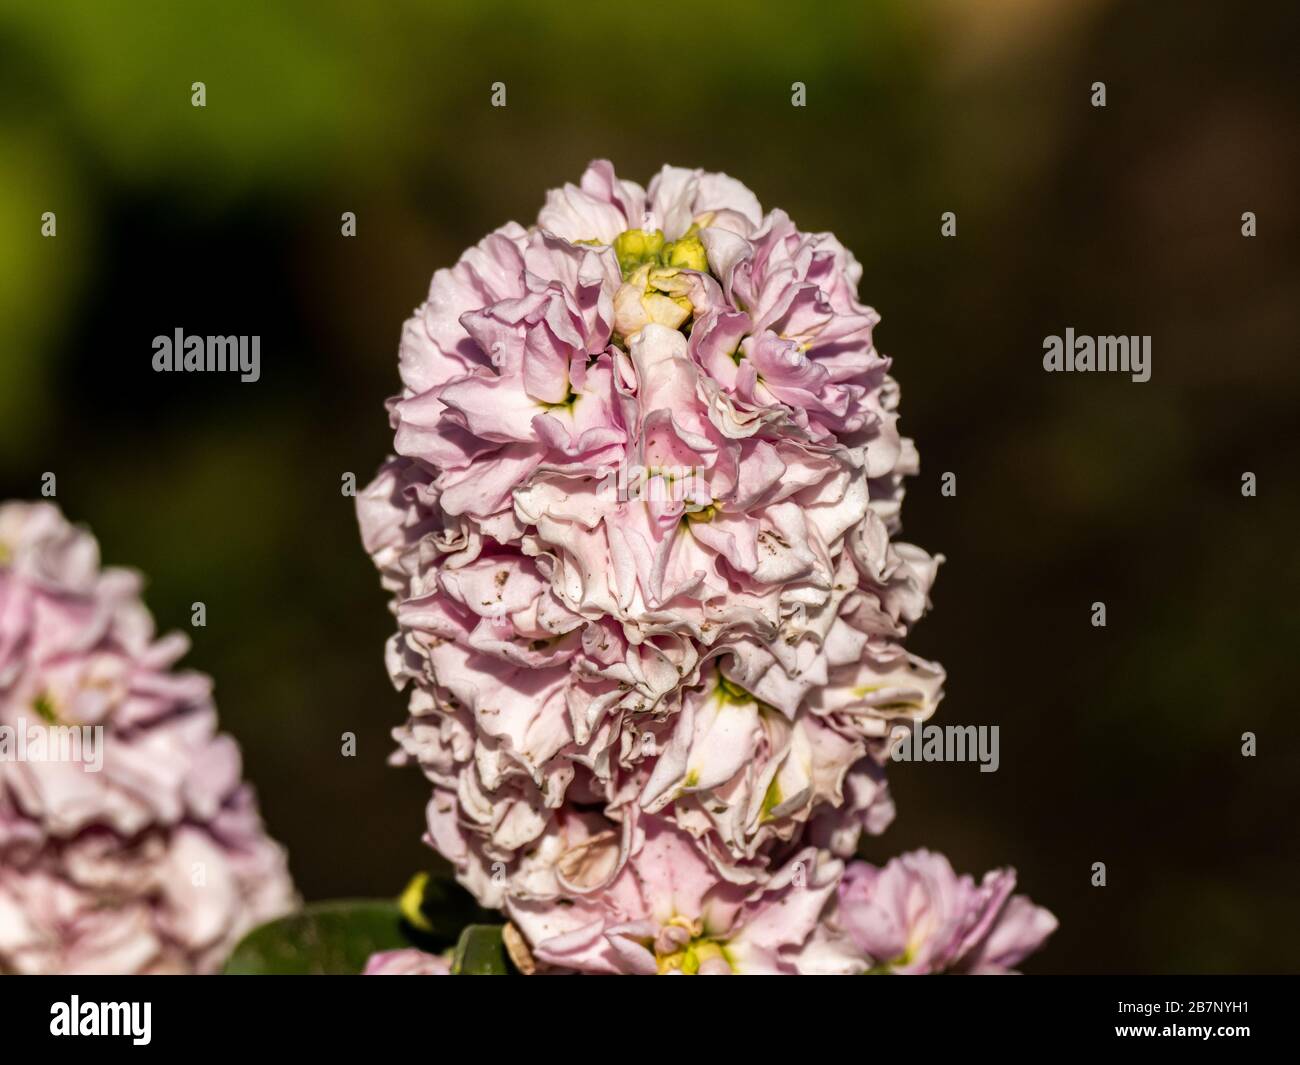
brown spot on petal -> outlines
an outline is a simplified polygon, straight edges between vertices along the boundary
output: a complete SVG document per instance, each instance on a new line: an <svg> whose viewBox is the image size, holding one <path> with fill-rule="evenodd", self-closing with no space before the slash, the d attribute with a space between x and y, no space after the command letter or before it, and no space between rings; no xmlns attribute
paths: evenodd
<svg viewBox="0 0 1300 1065"><path fill-rule="evenodd" d="M592 890L601 886L612 876L618 862L620 846L618 835L612 831L604 831L570 849L556 862L556 871L563 884L579 890Z"/></svg>

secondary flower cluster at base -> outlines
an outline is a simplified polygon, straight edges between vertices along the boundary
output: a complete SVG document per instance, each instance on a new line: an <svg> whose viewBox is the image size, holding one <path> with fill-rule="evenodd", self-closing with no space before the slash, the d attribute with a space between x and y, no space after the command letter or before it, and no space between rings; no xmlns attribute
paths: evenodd
<svg viewBox="0 0 1300 1065"><path fill-rule="evenodd" d="M41 729L53 734L95 730L98 766L56 757L0 759L0 973L203 973L217 970L236 940L252 926L285 913L296 904L282 849L265 835L251 790L241 780L241 761L235 741L217 732L209 678L171 668L188 647L183 635L155 638L153 620L140 600L140 579L125 569L100 569L97 544L90 535L69 525L53 504L0 504L0 729Z"/></svg>
<svg viewBox="0 0 1300 1065"><path fill-rule="evenodd" d="M902 641L924 611L939 559L896 539L904 478L918 469L914 446L897 432L898 389L871 338L879 317L856 297L861 267L832 235L801 233L781 210L764 213L751 191L725 175L665 167L645 190L597 161L576 184L552 191L533 228L505 225L434 276L428 298L404 327L400 350L401 394L388 403L396 453L357 501L364 543L391 594L398 627L386 654L393 682L412 693L397 760L418 763L432 784L427 837L482 904L506 911L534 965L587 972L788 972L913 971L919 957L943 959L943 969L1006 967L1016 959L999 945L1024 911L1006 900L1010 874L993 874L979 887L933 871L902 894L934 903L876 902L906 934L902 948L881 958L880 916L857 897L910 874L845 866L863 833L882 833L894 815L883 771L893 728L925 721L941 699L942 669L907 652ZM375 961L380 972L424 968L392 957ZM936 907L956 928L940 947ZM923 854L902 860L907 871L932 863ZM1033 910L1040 941L1051 919Z"/></svg>

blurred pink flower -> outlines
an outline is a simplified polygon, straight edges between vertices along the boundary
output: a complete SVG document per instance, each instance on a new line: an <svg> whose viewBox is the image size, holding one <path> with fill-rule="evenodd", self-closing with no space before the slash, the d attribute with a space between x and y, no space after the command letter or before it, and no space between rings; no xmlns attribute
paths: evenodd
<svg viewBox="0 0 1300 1065"><path fill-rule="evenodd" d="M957 876L946 858L922 849L891 860L882 869L859 861L849 865L838 890L838 905L832 922L859 953L863 970L903 974L951 972L995 974L1012 972L1018 963L1041 946L1058 924L1047 910L1032 904L1026 896L1013 896L1016 879L1013 870L993 870L978 885L969 875Z"/></svg>
<svg viewBox="0 0 1300 1065"><path fill-rule="evenodd" d="M93 537L69 525L54 506L43 503L0 505L0 972L204 972L216 969L242 932L291 908L295 901L282 850L264 834L251 792L241 781L240 755L233 740L218 733L208 677L170 670L188 646L180 634L156 640L151 617L139 599L140 579L128 570L101 569Z"/></svg>

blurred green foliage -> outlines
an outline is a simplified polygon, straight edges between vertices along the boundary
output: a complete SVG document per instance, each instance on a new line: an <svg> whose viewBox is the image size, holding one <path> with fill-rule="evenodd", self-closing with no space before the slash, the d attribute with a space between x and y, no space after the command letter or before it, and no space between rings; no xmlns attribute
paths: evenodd
<svg viewBox="0 0 1300 1065"><path fill-rule="evenodd" d="M363 483L390 446L382 399L396 389L395 339L433 271L505 219L529 220L550 188L602 155L641 182L666 162L727 170L809 229L833 229L864 263L862 295L885 315L877 337L904 388L903 421L925 460L904 512L908 537L949 557L914 647L951 673L941 721L1002 725L1002 770L910 764L892 770L900 820L866 849L876 859L919 844L946 850L963 870L1014 863L1026 890L1060 915L1062 927L1032 969L1097 971L1295 969L1297 724L1287 665L1300 634L1297 469L1297 158L1293 4L1253 6L1248 25L1232 3L929 0L805 5L729 2L659 9L641 4L59 3L30 0L0 10L0 496L35 496L42 471L57 471L61 506L100 535L107 561L143 568L161 624L187 629L193 600L209 606L189 663L214 674L224 723L241 740L272 831L291 843L293 871L308 898L390 894L420 865L424 781L383 765L403 703L384 678L381 647L391 625L339 480L349 470ZM176 328L262 335L263 379L254 386L152 374L150 338ZM1043 375L1041 337L1067 327L1154 336L1151 383ZM1107 109L1087 106L1092 81L1108 82ZM1108 602L1108 628L1088 626L1092 601ZM1259 498L1241 498L1241 471L1258 473ZM1110 887L1089 887L1092 862L1107 862ZM957 212L958 238L940 238L939 215ZM939 496L940 472L958 473L957 498ZM1259 237L1240 236L1241 211L1258 213ZM1239 757L1245 730L1259 734L1259 757ZM341 212L357 212L358 237L339 236ZM58 237L41 238L42 212L57 212ZM508 107L488 106L496 81L507 84ZM789 106L793 82L806 83L807 107ZM343 732L357 734L357 757L340 757ZM207 107L190 106L193 82L206 83Z"/></svg>
<svg viewBox="0 0 1300 1065"><path fill-rule="evenodd" d="M301 911L260 926L244 937L237 945L223 969L225 975L360 975L371 955L381 952L409 948L411 943L403 931L401 916L395 903L387 900L341 900L309 905Z"/></svg>

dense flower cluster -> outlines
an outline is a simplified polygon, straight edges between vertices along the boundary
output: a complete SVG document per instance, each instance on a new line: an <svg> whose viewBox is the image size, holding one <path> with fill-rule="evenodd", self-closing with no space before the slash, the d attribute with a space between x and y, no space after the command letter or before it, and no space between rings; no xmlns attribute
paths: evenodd
<svg viewBox="0 0 1300 1065"><path fill-rule="evenodd" d="M725 175L665 167L644 191L597 161L576 184L552 191L533 228L505 225L434 276L428 298L404 327L400 350L401 394L389 402L396 454L357 501L364 543L391 594L399 627L386 656L393 682L412 693L397 760L417 762L433 784L428 837L482 904L507 909L541 963L587 971L796 970L863 830L880 833L894 816L882 769L895 727L925 721L941 698L942 669L907 652L902 640L924 611L939 559L896 539L904 477L917 471L916 449L896 431L898 391L871 339L878 316L856 298L861 267L832 235L801 233L781 210L764 214L750 190Z"/></svg>
<svg viewBox="0 0 1300 1065"><path fill-rule="evenodd" d="M283 853L265 834L233 740L217 733L209 678L170 669L188 646L180 634L157 639L134 572L100 568L97 545L90 535L71 526L51 504L0 505L0 972L39 973L209 972L219 966L233 944L249 927L289 910L295 901Z"/></svg>

